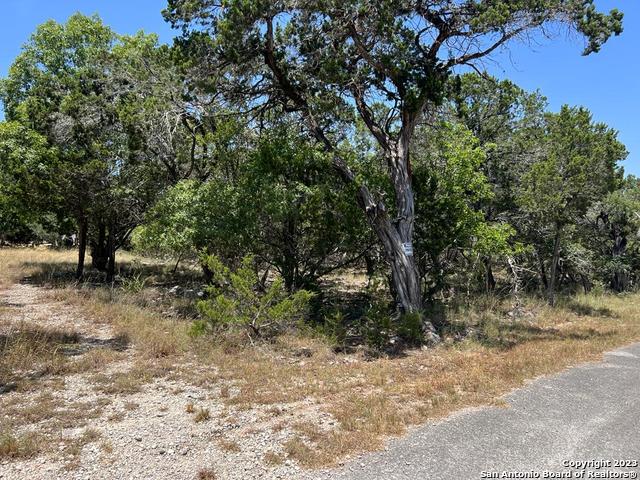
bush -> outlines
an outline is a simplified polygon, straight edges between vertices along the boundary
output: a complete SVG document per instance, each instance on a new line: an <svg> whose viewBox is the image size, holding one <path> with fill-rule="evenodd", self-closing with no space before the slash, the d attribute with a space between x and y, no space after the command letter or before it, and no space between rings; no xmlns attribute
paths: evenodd
<svg viewBox="0 0 640 480"><path fill-rule="evenodd" d="M198 307L204 319L195 323L191 333L199 334L211 329L220 328L245 328L251 337L270 337L276 335L304 317L313 294L304 290L290 294L285 290L282 279L278 278L262 291L257 288L258 278L252 257L245 257L240 266L235 272L228 268L215 256L207 256L203 259L212 273L212 285L208 288L209 298L198 303Z"/></svg>

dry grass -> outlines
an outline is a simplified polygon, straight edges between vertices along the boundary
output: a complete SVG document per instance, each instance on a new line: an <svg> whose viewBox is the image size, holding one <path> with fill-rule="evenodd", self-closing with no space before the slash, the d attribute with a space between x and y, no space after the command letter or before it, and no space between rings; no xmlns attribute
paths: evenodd
<svg viewBox="0 0 640 480"><path fill-rule="evenodd" d="M198 473L197 476L198 480L215 480L218 478L213 469L207 469L209 468L205 469L201 469Z"/></svg>
<svg viewBox="0 0 640 480"><path fill-rule="evenodd" d="M110 455L112 454L114 450L111 442L105 440L100 443L100 448L105 454Z"/></svg>
<svg viewBox="0 0 640 480"><path fill-rule="evenodd" d="M194 413L194 417L193 417L195 422L198 423L210 420L211 416L209 409L205 408L198 408Z"/></svg>
<svg viewBox="0 0 640 480"><path fill-rule="evenodd" d="M534 377L557 372L573 364L599 359L603 352L640 339L640 294L577 296L552 309L536 299L527 300L519 317L509 317L510 304L491 298L479 299L476 305L448 313L451 328L442 345L434 349L409 351L403 357L370 359L358 354L351 355L337 354L322 340L296 336L282 337L274 344L250 348L204 338L192 339L187 334L188 322L162 314L152 306L143 307L133 294L107 288L65 288L53 290L56 299L73 305L98 322L109 322L117 333L133 343L141 364L129 372L95 377L98 389L111 395L133 393L157 376L173 375L194 384L219 389L219 398L231 409L262 408L271 415L274 428L291 428L297 433L283 447L284 454L307 466L331 465L347 455L380 448L385 436L402 434L409 426L444 416L460 408L499 403L501 396ZM1 281L11 280L35 267L28 265L30 253L0 250L0 263L9 256L15 255ZM73 253L55 254L46 261L67 265ZM185 409L196 418L210 415L208 410L191 407ZM475 333L458 342L459 333L469 329ZM283 459L276 453L268 463L276 464ZM307 415L310 405L318 405L318 411ZM43 274L56 278L55 268ZM284 408L293 415L280 415Z"/></svg>
<svg viewBox="0 0 640 480"><path fill-rule="evenodd" d="M223 451L231 453L236 453L241 451L241 447L240 446L236 441L227 439L223 439L218 442L219 447L223 450Z"/></svg>
<svg viewBox="0 0 640 480"><path fill-rule="evenodd" d="M102 414L105 406L112 401L107 398L92 401L80 402L66 402L58 396L54 396L49 392L45 392L27 402L7 402L2 405L2 409L4 418L0 420L0 427L8 427L13 429L21 427L37 426L40 433L50 436L57 436L62 429L83 427L88 424L90 420L97 418Z"/></svg>
<svg viewBox="0 0 640 480"><path fill-rule="evenodd" d="M65 470L73 470L79 467L80 463L80 456L84 447L89 444L96 442L103 437L99 431L92 428L86 428L78 437L71 439L67 439L65 442L64 452L67 457L67 461L65 464Z"/></svg>
<svg viewBox="0 0 640 480"><path fill-rule="evenodd" d="M18 382L22 378L30 378L41 377L49 374L53 375L65 372L69 365L69 360L64 354L64 348L75 344L78 339L78 333L71 331L65 331L48 328L43 328L25 325L12 325L0 330L0 385Z"/></svg>
<svg viewBox="0 0 640 480"><path fill-rule="evenodd" d="M9 459L26 459L36 456L42 450L43 439L36 434L29 433L17 436L7 432L0 432L0 460Z"/></svg>
<svg viewBox="0 0 640 480"><path fill-rule="evenodd" d="M108 395L128 395L140 392L143 385L150 381L150 376L142 370L138 369L133 369L127 372L120 372L108 375L102 374L98 374L93 377L92 381L96 386L96 390Z"/></svg>
<svg viewBox="0 0 640 480"><path fill-rule="evenodd" d="M284 461L285 460L282 455L279 454L273 451L267 451L265 454L263 459L266 464L272 466L276 466L281 465Z"/></svg>
<svg viewBox="0 0 640 480"><path fill-rule="evenodd" d="M640 295L632 294L624 296L579 296L555 309L550 309L541 301L530 300L524 309L530 314L514 320L504 314L509 306L497 303L490 312L481 308L462 311L452 321L455 327L472 326L477 333L460 343L449 340L436 349L412 351L402 358L380 358L372 361L356 356L335 355L322 343L311 346L313 354L310 358L284 357L285 345L278 351L253 349L237 354L226 354L220 350L201 351L203 364L218 366L216 379L233 383L235 393L226 398L228 403L238 408L249 408L261 405L295 404L311 398L320 403L336 422L335 428L318 429L313 419L305 427L297 425L298 436L285 445L285 453L305 465L315 467L334 463L345 456L381 447L385 436L402 434L408 426L444 416L455 410L466 407L499 403L500 396L521 385L528 379L560 371L570 365L598 359L603 352L640 339Z"/></svg>

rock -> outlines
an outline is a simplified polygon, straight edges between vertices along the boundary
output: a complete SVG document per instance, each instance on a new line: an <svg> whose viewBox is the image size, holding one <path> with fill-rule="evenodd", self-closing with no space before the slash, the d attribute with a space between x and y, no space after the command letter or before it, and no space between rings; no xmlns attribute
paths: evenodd
<svg viewBox="0 0 640 480"><path fill-rule="evenodd" d="M17 383L11 382L4 384L0 384L0 394L3 394L11 392L17 389Z"/></svg>

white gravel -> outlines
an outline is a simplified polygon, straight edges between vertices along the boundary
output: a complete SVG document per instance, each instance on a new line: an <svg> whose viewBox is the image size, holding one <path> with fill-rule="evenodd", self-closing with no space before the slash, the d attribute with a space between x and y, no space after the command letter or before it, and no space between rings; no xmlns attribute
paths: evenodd
<svg viewBox="0 0 640 480"><path fill-rule="evenodd" d="M65 376L64 386L50 390L55 399L63 398L66 403L109 400L98 418L89 420L87 426L63 431L59 445L49 449L53 451L29 460L0 460L0 480L103 479L196 479L202 469L212 469L218 479L291 479L306 477L305 472L289 459L274 467L264 462L264 454L270 451L280 453L284 442L294 434L289 429L272 428L283 419L259 408L237 411L232 410L217 396L219 388L208 390L174 380L160 379L143 386L143 392L127 395L106 395L97 391L91 381L93 373ZM108 325L97 325L84 319L70 306L51 300L40 287L21 284L0 292L0 304L5 306L3 321L7 327L7 310L10 322L36 322L41 325L73 329L90 338L107 340L113 336ZM64 439L79 437L88 428L99 432L99 437L84 446L72 469L67 464L74 458L66 453ZM30 402L46 391L45 387L35 392L13 392L0 395L0 419L3 402L12 402L20 395L20 402ZM129 369L135 357L135 348L131 347L122 360L105 367L105 373ZM210 410L211 419L197 423L186 410L188 403ZM296 406L295 411L318 418L320 409L310 403ZM221 440L237 443L239 451L229 451L220 445Z"/></svg>

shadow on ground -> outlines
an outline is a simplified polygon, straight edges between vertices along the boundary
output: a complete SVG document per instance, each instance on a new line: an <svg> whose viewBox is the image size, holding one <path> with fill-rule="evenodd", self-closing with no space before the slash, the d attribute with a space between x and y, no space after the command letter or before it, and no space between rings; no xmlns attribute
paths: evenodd
<svg viewBox="0 0 640 480"><path fill-rule="evenodd" d="M99 338L81 334L77 332L58 329L34 327L24 328L14 328L7 332L0 334L0 394L16 390L21 380L36 380L51 374L59 373L59 367L66 358L82 355L94 349L107 349L119 352L125 351L129 345L128 339L122 335L107 339Z"/></svg>

